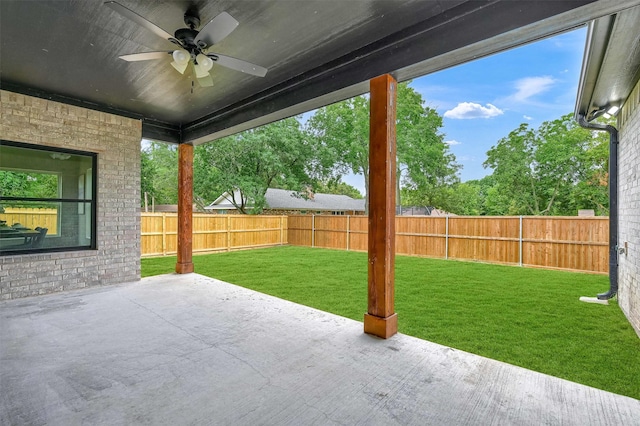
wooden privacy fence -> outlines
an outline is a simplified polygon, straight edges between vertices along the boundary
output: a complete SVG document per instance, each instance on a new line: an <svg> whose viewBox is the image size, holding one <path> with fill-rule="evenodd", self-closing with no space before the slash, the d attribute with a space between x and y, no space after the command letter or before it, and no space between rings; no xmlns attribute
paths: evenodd
<svg viewBox="0 0 640 426"><path fill-rule="evenodd" d="M48 228L47 235L57 235L58 219L58 210L54 208L33 208L11 207L4 207L4 213L0 213L0 220L6 221L9 226L18 223L26 227L33 229L37 227Z"/></svg>
<svg viewBox="0 0 640 426"><path fill-rule="evenodd" d="M284 216L223 215L203 214L193 214L193 228L192 245L194 253L236 250L287 244L287 224L288 218ZM177 213L141 213L141 257L172 255L177 254Z"/></svg>
<svg viewBox="0 0 640 426"><path fill-rule="evenodd" d="M461 216L439 217L411 216L407 217L396 217L396 253L449 259L472 260L496 263L603 273L608 273L608 238L609 226L607 217L548 217L532 216L510 217L475 217ZM368 218L364 216L323 216L297 215L288 217L289 244L294 245L361 251L367 251L368 235Z"/></svg>

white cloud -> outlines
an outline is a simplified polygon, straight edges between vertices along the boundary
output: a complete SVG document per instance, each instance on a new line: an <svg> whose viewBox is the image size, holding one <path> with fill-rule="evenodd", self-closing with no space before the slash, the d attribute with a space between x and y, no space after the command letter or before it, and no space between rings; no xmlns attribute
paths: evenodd
<svg viewBox="0 0 640 426"><path fill-rule="evenodd" d="M462 143L458 141L454 140L447 140L449 141L445 141L445 144L452 146L457 145L461 145Z"/></svg>
<svg viewBox="0 0 640 426"><path fill-rule="evenodd" d="M474 156L473 156L464 155L457 158L460 162L476 162L477 160L478 159Z"/></svg>
<svg viewBox="0 0 640 426"><path fill-rule="evenodd" d="M502 110L491 104L487 104L484 106L476 103L466 102L462 102L452 109L445 112L443 117L455 119L466 119L489 118L504 114Z"/></svg>
<svg viewBox="0 0 640 426"><path fill-rule="evenodd" d="M532 97L548 90L556 83L555 79L549 76L540 76L538 77L527 77L516 81L515 83L516 93L515 93L509 97L511 100L519 102L525 102Z"/></svg>
<svg viewBox="0 0 640 426"><path fill-rule="evenodd" d="M531 120L533 120L533 117L527 115L523 115L523 118L530 121Z"/></svg>

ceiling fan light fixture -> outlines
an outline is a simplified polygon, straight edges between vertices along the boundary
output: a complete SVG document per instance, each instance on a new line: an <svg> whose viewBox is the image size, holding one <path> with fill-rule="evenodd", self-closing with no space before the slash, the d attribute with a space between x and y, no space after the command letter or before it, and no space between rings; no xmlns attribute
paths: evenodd
<svg viewBox="0 0 640 426"><path fill-rule="evenodd" d="M186 50L180 49L173 51L172 56L174 60L171 64L176 70L182 74L184 74L189 62L190 56Z"/></svg>
<svg viewBox="0 0 640 426"><path fill-rule="evenodd" d="M203 78L210 74L205 70L202 66L198 64L194 64L195 73L197 78Z"/></svg>
<svg viewBox="0 0 640 426"><path fill-rule="evenodd" d="M196 63L194 63L194 67L197 78L201 78L206 77L213 66L213 60L205 55L203 54L198 54L196 57Z"/></svg>
<svg viewBox="0 0 640 426"><path fill-rule="evenodd" d="M50 156L52 159L61 160L67 160L72 157L71 156L70 154L60 153L51 153Z"/></svg>

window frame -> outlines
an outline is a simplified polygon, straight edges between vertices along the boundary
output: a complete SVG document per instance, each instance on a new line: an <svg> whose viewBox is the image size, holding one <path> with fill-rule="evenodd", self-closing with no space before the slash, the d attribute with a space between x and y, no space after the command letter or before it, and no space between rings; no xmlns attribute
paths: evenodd
<svg viewBox="0 0 640 426"><path fill-rule="evenodd" d="M78 203L78 205L89 203L91 207L91 240L89 245L40 248L30 248L18 250L0 250L0 256L19 255L24 255L34 253L62 252L77 251L97 250L97 231L98 169L98 153L92 152L33 144L0 139L0 146L8 146L50 153L57 153L75 155L91 158L91 199L86 199L87 189L85 187L85 198L77 198L15 197L10 197L0 196L0 204L4 201L44 202L53 203L57 203L61 206L65 203ZM61 221L60 215L57 221Z"/></svg>

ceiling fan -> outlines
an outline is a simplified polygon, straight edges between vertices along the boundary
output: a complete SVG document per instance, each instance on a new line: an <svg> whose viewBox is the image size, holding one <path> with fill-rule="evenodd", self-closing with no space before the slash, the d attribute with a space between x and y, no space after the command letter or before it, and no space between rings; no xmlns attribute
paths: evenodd
<svg viewBox="0 0 640 426"><path fill-rule="evenodd" d="M263 78L267 72L266 68L232 57L215 53L207 53L208 49L228 36L240 24L230 14L223 12L212 19L198 31L201 21L197 10L193 6L184 13L184 21L187 27L176 30L173 36L161 28L129 9L114 1L108 1L103 4L126 18L151 31L157 35L177 45L178 49L170 51L161 51L137 53L120 56L119 58L128 61L142 61L167 58L169 54L173 59L171 65L183 75L191 62L197 80L202 87L208 87L213 86L213 80L209 72L215 63L224 67Z"/></svg>

